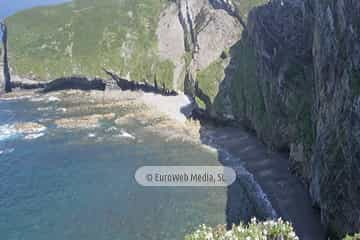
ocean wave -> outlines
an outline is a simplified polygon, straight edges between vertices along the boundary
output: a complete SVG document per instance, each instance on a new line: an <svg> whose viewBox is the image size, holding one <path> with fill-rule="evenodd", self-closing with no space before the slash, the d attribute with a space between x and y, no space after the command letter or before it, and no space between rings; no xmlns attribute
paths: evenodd
<svg viewBox="0 0 360 240"><path fill-rule="evenodd" d="M3 155L12 153L15 149L13 148L10 148L6 149L0 150L0 155Z"/></svg>
<svg viewBox="0 0 360 240"><path fill-rule="evenodd" d="M0 141L2 141L13 138L17 137L19 134L14 125L6 124L2 125L0 125Z"/></svg>
<svg viewBox="0 0 360 240"><path fill-rule="evenodd" d="M44 111L48 111L52 109L52 107L40 107L36 109L41 112Z"/></svg>
<svg viewBox="0 0 360 240"><path fill-rule="evenodd" d="M62 101L57 97L53 96L49 96L51 97L48 97L47 102L57 102Z"/></svg>
<svg viewBox="0 0 360 240"><path fill-rule="evenodd" d="M41 97L34 97L30 99L30 102L40 102L45 100L45 98Z"/></svg>
<svg viewBox="0 0 360 240"><path fill-rule="evenodd" d="M88 136L88 138L95 138L96 136L96 134L94 133L89 133Z"/></svg>
<svg viewBox="0 0 360 240"><path fill-rule="evenodd" d="M278 214L274 208L269 198L263 190L257 181L252 173L248 171L241 161L241 159L231 154L225 149L221 147L216 142L213 136L213 132L209 131L207 135L206 133L205 141L204 145L208 145L211 148L217 149L219 155L220 161L224 166L228 166L233 168L237 174L237 178L241 181L242 186L246 189L248 196L257 207L258 209L262 209L263 213L266 217L273 218L277 218Z"/></svg>
<svg viewBox="0 0 360 240"><path fill-rule="evenodd" d="M24 139L29 140L31 140L39 138L45 135L45 133L43 132L35 134L29 134L24 136Z"/></svg>
<svg viewBox="0 0 360 240"><path fill-rule="evenodd" d="M23 96L6 96L2 97L4 96L0 97L1 102L2 101L9 101L22 100L31 98L31 96L26 96L27 95Z"/></svg>
<svg viewBox="0 0 360 240"><path fill-rule="evenodd" d="M123 138L127 138L135 140L137 138L124 130L122 129L121 129L119 134L116 136Z"/></svg>
<svg viewBox="0 0 360 240"><path fill-rule="evenodd" d="M48 128L40 124L31 122L27 122L25 123L8 124L0 125L0 141L8 140L18 138L23 138L27 140L35 139L40 137L44 135L44 131Z"/></svg>
<svg viewBox="0 0 360 240"><path fill-rule="evenodd" d="M113 127L110 127L106 129L105 130L106 133L110 133L114 132L118 130L115 126L111 126Z"/></svg>
<svg viewBox="0 0 360 240"><path fill-rule="evenodd" d="M57 108L56 110L57 112L61 112L66 113L67 111L67 109L65 108Z"/></svg>

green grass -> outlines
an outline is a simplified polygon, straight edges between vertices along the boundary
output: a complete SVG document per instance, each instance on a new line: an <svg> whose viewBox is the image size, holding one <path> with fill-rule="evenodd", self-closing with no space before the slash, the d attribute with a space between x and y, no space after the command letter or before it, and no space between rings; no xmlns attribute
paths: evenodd
<svg viewBox="0 0 360 240"><path fill-rule="evenodd" d="M257 73L257 61L254 49L246 41L242 41L235 46L233 51L238 51L237 58L238 65L236 71L235 76L232 82L231 92L232 100L234 104L235 112L245 113L256 116L256 119L263 120L265 121L264 115L265 111L265 106L264 101L260 87L258 86Z"/></svg>
<svg viewBox="0 0 360 240"><path fill-rule="evenodd" d="M233 2L239 13L239 14L245 22L247 22L247 18L249 13L253 8L264 4L268 2L268 0L233 0Z"/></svg>
<svg viewBox="0 0 360 240"><path fill-rule="evenodd" d="M198 83L199 81L199 86L203 91L206 95L210 97L211 101L213 101L216 96L218 92L220 82L223 80L224 76L224 67L223 62L219 59L212 63L205 69L201 71L198 72L196 76Z"/></svg>
<svg viewBox="0 0 360 240"><path fill-rule="evenodd" d="M343 239L346 240L360 240L360 233L353 235L352 236L348 235Z"/></svg>
<svg viewBox="0 0 360 240"><path fill-rule="evenodd" d="M34 76L41 80L46 80L68 75L105 76L102 70L103 66L125 77L129 75L132 80L141 81L145 79L151 81L156 76L159 83L164 82L168 88L173 87L173 78L174 64L169 61L162 61L157 54L158 52L156 30L161 11L169 4L169 0L75 0L71 2L55 6L36 8L24 11L8 18L9 34L9 48L10 64L18 75ZM212 98L216 95L218 84L222 71L219 62L214 63L199 73L200 84ZM234 0L241 16L245 19L250 9L267 1L265 0L240 0ZM191 53L184 53L187 67L191 60Z"/></svg>
<svg viewBox="0 0 360 240"><path fill-rule="evenodd" d="M75 74L94 76L103 76L102 67L106 67L124 76L130 75L131 79L139 81L144 79L153 80L155 73L159 82L165 82L168 87L172 86L172 80L173 64L167 61L161 61L157 55L157 44L156 29L161 11L169 1L165 0L74 0L73 2L55 6L37 8L25 11L8 18L9 30L9 49L12 66L18 74L25 75L31 73L42 79L46 79Z"/></svg>

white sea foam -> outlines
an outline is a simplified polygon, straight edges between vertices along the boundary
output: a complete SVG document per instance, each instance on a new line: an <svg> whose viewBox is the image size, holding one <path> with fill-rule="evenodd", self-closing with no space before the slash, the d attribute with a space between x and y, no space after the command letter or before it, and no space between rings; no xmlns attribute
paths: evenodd
<svg viewBox="0 0 360 240"><path fill-rule="evenodd" d="M36 109L41 112L44 111L48 111L52 109L51 107L40 107Z"/></svg>
<svg viewBox="0 0 360 240"><path fill-rule="evenodd" d="M42 97L33 97L35 98L31 98L30 101L33 102L40 102L46 100Z"/></svg>
<svg viewBox="0 0 360 240"><path fill-rule="evenodd" d="M88 136L90 138L95 138L96 136L96 134L94 133L89 133Z"/></svg>
<svg viewBox="0 0 360 240"><path fill-rule="evenodd" d="M30 96L18 96L8 97L4 96L6 97L0 97L0 100L3 101L8 101L21 100L30 98Z"/></svg>
<svg viewBox="0 0 360 240"><path fill-rule="evenodd" d="M36 139L45 135L45 133L41 132L39 133L33 134L29 134L25 135L24 139L29 140L31 140Z"/></svg>
<svg viewBox="0 0 360 240"><path fill-rule="evenodd" d="M217 153L218 151L216 148L209 145L202 144L201 146L206 150L212 153Z"/></svg>
<svg viewBox="0 0 360 240"><path fill-rule="evenodd" d="M65 108L57 108L56 110L57 112L61 112L66 113L67 111L67 109Z"/></svg>
<svg viewBox="0 0 360 240"><path fill-rule="evenodd" d="M117 136L119 137L133 139L133 140L137 138L124 130L122 129L121 128L120 134Z"/></svg>
<svg viewBox="0 0 360 240"><path fill-rule="evenodd" d="M109 133L117 131L117 128L114 126L108 128L104 131L107 133Z"/></svg>
<svg viewBox="0 0 360 240"><path fill-rule="evenodd" d="M7 124L3 124L5 125L0 125L0 141L1 141L16 137L19 134L13 125Z"/></svg>
<svg viewBox="0 0 360 240"><path fill-rule="evenodd" d="M221 159L221 161L230 166L230 164L237 174L238 178L241 178L242 184L243 182L243 187L247 188L247 192L249 193L249 197L255 201L260 206L261 204L261 209L266 210L267 215L272 218L277 218L278 214L272 205L268 197L259 184L256 180L252 173L249 172L241 163L240 159L232 155L227 151L216 144L210 132L207 136L206 141L211 148L215 148L219 152L219 156ZM236 165L232 164L236 161Z"/></svg>
<svg viewBox="0 0 360 240"><path fill-rule="evenodd" d="M50 102L58 102L61 100L59 98L54 96L49 96L51 97L48 97L47 101Z"/></svg>
<svg viewBox="0 0 360 240"><path fill-rule="evenodd" d="M10 148L6 149L0 150L0 155L3 155L12 153L15 149L13 148Z"/></svg>
<svg viewBox="0 0 360 240"><path fill-rule="evenodd" d="M44 135L47 128L44 126L40 126L36 128L28 129L23 128L25 129L18 128L20 127L15 125L17 124L3 124L5 125L0 125L0 141L2 141L21 137L27 140L37 139L38 138Z"/></svg>

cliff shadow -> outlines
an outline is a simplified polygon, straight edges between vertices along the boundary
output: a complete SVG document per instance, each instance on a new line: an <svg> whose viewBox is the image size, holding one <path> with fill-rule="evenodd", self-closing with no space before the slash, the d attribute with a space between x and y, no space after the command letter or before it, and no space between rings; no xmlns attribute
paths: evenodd
<svg viewBox="0 0 360 240"><path fill-rule="evenodd" d="M257 80L257 64L254 49L248 48L250 40L244 31L242 39L232 46L229 52L229 65L224 69L225 76L219 87L218 93L214 99L213 105L216 110L216 116L212 115L215 109L201 111L197 114L201 124L200 137L203 144L209 145L217 149L219 162L225 166L232 167L237 173L237 181L227 189L227 203L225 211L228 228L240 222L248 222L253 216L260 220L277 218L279 216L292 223L298 236L303 239L325 239L324 228L321 224L320 213L318 209L314 209L306 186L302 183L301 179L291 173L288 153L273 152L260 140L261 136L257 136L254 130L253 124L247 116L266 122L268 132L273 130L272 122L262 117L261 113L265 111L265 104L261 89ZM240 81L241 77L245 82ZM278 138L273 141L280 141ZM260 114L255 116L251 114Z"/></svg>

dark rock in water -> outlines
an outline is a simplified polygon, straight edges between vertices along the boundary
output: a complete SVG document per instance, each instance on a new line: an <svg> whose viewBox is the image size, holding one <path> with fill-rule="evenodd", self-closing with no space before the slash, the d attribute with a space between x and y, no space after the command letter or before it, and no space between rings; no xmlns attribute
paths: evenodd
<svg viewBox="0 0 360 240"><path fill-rule="evenodd" d="M43 90L43 92L59 91L62 90L70 89L87 90L85 91L94 90L99 90L104 91L106 87L106 85L102 79L95 78L95 79L90 80L85 77L81 77L73 76L71 77L67 77L61 78L54 80L47 84Z"/></svg>
<svg viewBox="0 0 360 240"><path fill-rule="evenodd" d="M46 87L47 83L37 82L39 83L31 83L15 81L11 83L12 88L17 88L29 90L32 89L41 89Z"/></svg>
<svg viewBox="0 0 360 240"><path fill-rule="evenodd" d="M113 73L105 69L103 69L107 75L109 75L117 84L121 90L126 91L126 90L135 91L139 90L145 92L149 92L157 94L160 94L164 96L176 96L179 94L174 90L167 89L164 85L163 85L162 89L159 89L155 80L155 86L152 85L146 81L142 83L137 82L128 80L120 77Z"/></svg>

